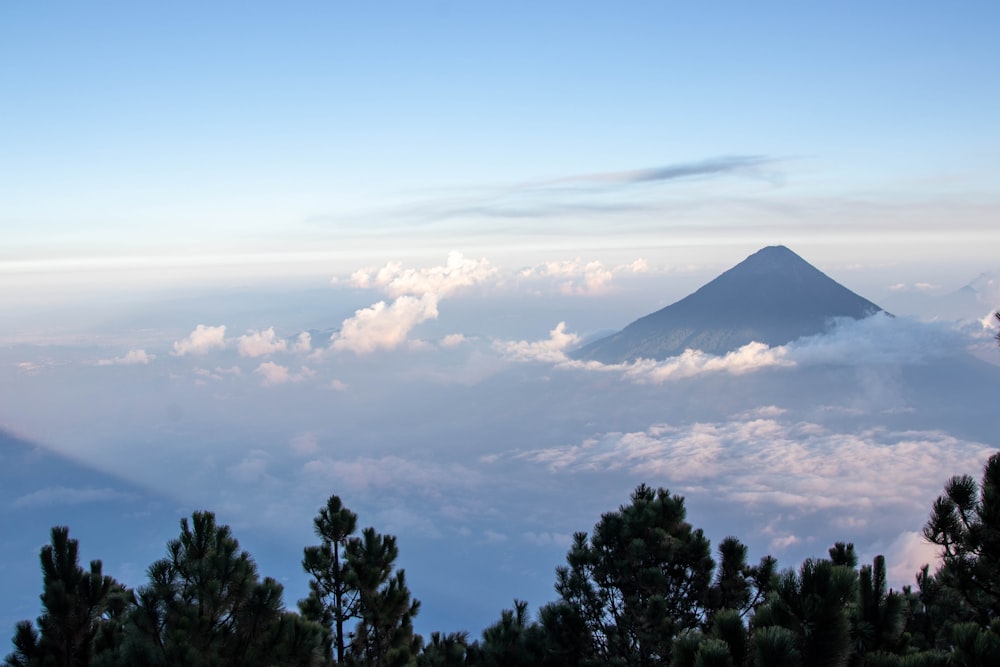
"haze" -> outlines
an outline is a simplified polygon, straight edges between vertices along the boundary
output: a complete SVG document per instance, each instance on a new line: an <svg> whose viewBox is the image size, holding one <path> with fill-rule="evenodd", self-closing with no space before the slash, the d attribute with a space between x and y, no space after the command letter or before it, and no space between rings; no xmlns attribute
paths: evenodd
<svg viewBox="0 0 1000 667"><path fill-rule="evenodd" d="M993 32L1000 12L993 3L970 3L961 12L929 3L839 3L835 9L782 2L710 9L669 4L511 3L490 7L437 3L247 5L9 4L0 9L0 86L5 94L0 139L0 432L3 628L38 614L38 552L52 525L68 524L87 558L102 558L107 573L135 586L192 509L213 509L257 559L263 573L282 579L289 608L307 592L299 564L316 509L334 492L370 526L397 535L410 586L423 605L416 629L478 632L516 597L545 603L573 531L588 530L642 481L686 495L690 521L717 543L730 533L789 567L841 540L854 542L864 557L885 552L896 587L935 556L918 534L947 476L976 472L995 449L997 359L991 315L999 306L1000 61ZM785 244L834 279L895 315L841 323L827 334L782 345L630 365L580 364L568 352L687 295L763 246Z"/></svg>

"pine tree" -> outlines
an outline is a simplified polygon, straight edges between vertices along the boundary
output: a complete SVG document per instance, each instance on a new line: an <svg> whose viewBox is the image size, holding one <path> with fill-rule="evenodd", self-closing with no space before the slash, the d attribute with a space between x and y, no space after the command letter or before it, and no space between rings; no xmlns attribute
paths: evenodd
<svg viewBox="0 0 1000 667"><path fill-rule="evenodd" d="M942 549L942 564L935 576L938 584L955 592L961 600L962 608L959 613L968 616L957 620L971 620L986 628L993 619L1000 618L1000 452L990 457L985 465L981 485L968 475L953 477L946 483L944 495L938 497L934 504L931 516L924 529L924 537Z"/></svg>
<svg viewBox="0 0 1000 667"><path fill-rule="evenodd" d="M308 618L321 623L332 631L335 643L337 663L344 663L346 647L344 623L357 616L357 591L348 586L347 562L343 552L357 525L357 515L344 507L340 498L333 494L314 520L314 531L321 540L321 545L305 547L302 566L312 577L309 597L299 602L300 611Z"/></svg>
<svg viewBox="0 0 1000 667"><path fill-rule="evenodd" d="M669 662L673 638L685 630L700 628L706 619L708 594L714 566L708 541L700 530L694 530L686 521L683 499L661 488L654 490L642 484L632 494L630 503L602 516L588 541L586 533L577 533L567 557L568 567L557 568L556 591L585 623L591 642L590 655L602 664L624 664L642 667Z"/></svg>
<svg viewBox="0 0 1000 667"><path fill-rule="evenodd" d="M357 591L357 615L359 619L348 653L350 662L368 667L388 667L407 664L419 651L419 638L413 634L412 620L418 612L420 603L412 598L406 583L404 569L394 571L398 550L395 536L378 534L373 527L363 529L361 536L348 541L346 550L348 586Z"/></svg>
<svg viewBox="0 0 1000 667"><path fill-rule="evenodd" d="M15 652L6 658L5 664L20 667L39 664L72 667L88 667L91 663L94 639L102 625L112 592L125 590L113 578L103 575L101 560L91 561L89 572L79 565L79 545L77 540L69 538L69 528L55 526L51 531L51 544L43 547L40 553L41 568L43 573L42 614L37 620L37 631L28 620L20 622L16 627L14 640Z"/></svg>
<svg viewBox="0 0 1000 667"><path fill-rule="evenodd" d="M127 661L132 664L209 666L214 667L264 665L320 665L323 659L321 628L283 610L281 585L271 578L259 579L256 566L249 553L241 549L228 526L216 524L214 513L194 512L190 524L186 518L181 520L181 535L168 543L168 556L152 564L147 571L149 583L136 592L136 607L127 631L129 635Z"/></svg>

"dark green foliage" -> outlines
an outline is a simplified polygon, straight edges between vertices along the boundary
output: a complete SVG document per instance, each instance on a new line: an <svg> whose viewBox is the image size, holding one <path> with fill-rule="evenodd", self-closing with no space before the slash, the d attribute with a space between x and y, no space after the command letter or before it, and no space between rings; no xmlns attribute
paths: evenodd
<svg viewBox="0 0 1000 667"><path fill-rule="evenodd" d="M544 653L547 664L570 667L570 666L587 664L591 639L585 621L574 608L562 601L558 601L543 606L539 612L540 632L544 642Z"/></svg>
<svg viewBox="0 0 1000 667"><path fill-rule="evenodd" d="M557 600L540 608L537 620L529 619L526 603L518 600L472 644L465 633L432 633L426 645L413 631L412 621L419 609L396 562L399 552L395 537L367 528L356 536L357 517L332 495L313 523L322 544L304 549L303 568L313 576L308 597L300 602L301 615L283 610L281 586L271 578L260 579L253 559L209 511L181 520L181 535L168 543L167 556L148 567L148 583L133 593L103 574L98 560L87 571L78 565L78 545L65 528L53 528L52 543L41 550L43 612L35 624L23 620L16 627L6 667L116 667L120 665L218 667L317 667L330 664L336 638L337 663L375 667L537 666L542 667L826 667L963 667L1000 665L1000 452L987 461L981 484L967 476L951 478L934 507L924 535L943 549L943 565L932 575L926 565L916 576L917 589L887 590L885 559L881 555L859 569L853 544L837 542L824 560L806 560L799 569L776 573L776 561L768 555L756 566L747 565L747 548L732 536L720 542L717 570L704 535L686 523L683 499L642 485L632 494L630 503L602 516L591 536L577 532L565 566L557 568ZM353 619L357 623L350 634L342 626Z"/></svg>
<svg viewBox="0 0 1000 667"><path fill-rule="evenodd" d="M30 621L25 620L17 623L15 629L15 634L12 640L15 649L13 653L7 656L4 663L6 667L28 667L32 665L39 664L41 656L39 649L39 633Z"/></svg>
<svg viewBox="0 0 1000 667"><path fill-rule="evenodd" d="M758 667L799 667L803 664L798 646L799 638L792 630L778 626L770 626L757 629L753 636L753 666Z"/></svg>
<svg viewBox="0 0 1000 667"><path fill-rule="evenodd" d="M556 589L562 599L582 619L590 639L590 655L602 664L653 665L669 662L673 638L680 632L701 627L706 617L708 592L714 567L708 541L700 530L694 530L685 520L686 512L682 499L661 488L654 490L642 484L632 495L630 504L602 516L588 542L586 533L577 533L567 557L568 567L558 567Z"/></svg>
<svg viewBox="0 0 1000 667"><path fill-rule="evenodd" d="M443 634L439 632L432 632L429 643L423 646L421 651L416 660L417 667L461 667L467 664L466 659L469 649L468 632L463 632Z"/></svg>
<svg viewBox="0 0 1000 667"><path fill-rule="evenodd" d="M41 548L40 561L43 575L42 614L37 620L38 631L26 620L17 625L13 641L15 650L5 661L9 665L43 665L85 667L90 666L95 637L103 633L102 626L105 622L112 592L121 593L124 589L113 578L103 575L101 561L91 561L89 571L79 566L78 541L70 538L68 527L54 527L51 531L51 544Z"/></svg>
<svg viewBox="0 0 1000 667"><path fill-rule="evenodd" d="M370 527L363 529L361 537L349 540L346 550L348 586L357 592L356 614L360 620L348 651L348 659L354 664L378 667L407 664L419 650L419 639L413 635L412 620L419 610L419 601L413 599L406 584L404 569L393 572L398 552L395 536L383 536Z"/></svg>
<svg viewBox="0 0 1000 667"><path fill-rule="evenodd" d="M149 583L137 591L126 657L129 662L147 665L235 666L248 665L299 665L322 664L322 631L305 619L284 612L281 599L282 587L270 577L259 581L255 564L247 552L240 549L228 526L217 525L211 512L195 512L191 520L181 519L181 537L168 543L168 556L147 568Z"/></svg>
<svg viewBox="0 0 1000 667"><path fill-rule="evenodd" d="M877 555L872 564L863 566L859 572L858 600L852 619L855 653L860 657L876 652L903 653L907 644L902 636L906 619L905 614L905 600L900 594L887 590L885 560L882 555Z"/></svg>
<svg viewBox="0 0 1000 667"><path fill-rule="evenodd" d="M837 542L828 550L830 561L835 565L844 566L852 569L857 566L858 560L853 543L846 544L842 542Z"/></svg>
<svg viewBox="0 0 1000 667"><path fill-rule="evenodd" d="M953 651L950 662L957 667L984 667L1000 665L1000 619L993 621L989 627L983 627L971 622L955 625L952 630Z"/></svg>
<svg viewBox="0 0 1000 667"><path fill-rule="evenodd" d="M982 626L988 625L991 620L1000 617L1000 454L993 454L986 464L981 484L977 485L974 479L968 475L951 478L945 486L945 494L935 501L930 519L924 529L924 535L931 542L941 547L943 563L935 577L940 584L954 591L960 597L962 609L957 611Z"/></svg>
<svg viewBox="0 0 1000 667"><path fill-rule="evenodd" d="M708 638L700 644L698 651L695 657L694 667L734 667L735 664L726 643L721 640L714 638Z"/></svg>
<svg viewBox="0 0 1000 667"><path fill-rule="evenodd" d="M470 653L470 663L484 667L528 667L545 664L544 638L542 628L536 623L530 621L527 611L527 602L515 600L513 609L506 609L502 611L500 620L483 630L482 639ZM572 663L548 662L553 665Z"/></svg>
<svg viewBox="0 0 1000 667"><path fill-rule="evenodd" d="M687 631L679 634L675 637L672 648L672 658L670 663L671 667L694 667L699 649L705 638L701 632L697 631Z"/></svg>
<svg viewBox="0 0 1000 667"><path fill-rule="evenodd" d="M748 640L747 631L740 615L735 609L726 609L717 613L713 619L711 631L711 636L725 644L728 653L736 665L741 665L746 658L748 650Z"/></svg>
<svg viewBox="0 0 1000 667"><path fill-rule="evenodd" d="M321 624L331 630L336 648L337 662L344 663L346 647L344 623L357 616L357 591L348 586L347 562L343 553L348 541L356 531L357 515L346 508L338 496L332 495L314 520L314 530L322 544L305 548L302 566L312 577L309 597L299 602L300 611L306 617Z"/></svg>
<svg viewBox="0 0 1000 667"><path fill-rule="evenodd" d="M767 604L761 607L755 619L755 624L758 628L776 625L791 631L796 639L796 646L804 664L817 667L840 667L847 665L851 652L850 624L847 610L855 598L857 587L857 573L846 565L836 565L830 560L816 560L808 559L802 565L798 574L790 570L782 574Z"/></svg>

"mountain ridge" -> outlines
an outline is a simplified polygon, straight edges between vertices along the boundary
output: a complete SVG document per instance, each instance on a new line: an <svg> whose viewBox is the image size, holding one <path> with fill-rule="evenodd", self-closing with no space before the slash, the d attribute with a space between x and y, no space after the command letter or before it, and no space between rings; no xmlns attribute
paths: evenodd
<svg viewBox="0 0 1000 667"><path fill-rule="evenodd" d="M583 346L571 355L578 359L617 363L643 358L663 359L680 354L687 349L697 349L714 354L723 354L755 341L773 346L787 343L803 336L823 333L833 319L847 317L858 319L883 311L881 307L841 285L786 247L779 245L763 248L677 302L632 322L621 331Z"/></svg>

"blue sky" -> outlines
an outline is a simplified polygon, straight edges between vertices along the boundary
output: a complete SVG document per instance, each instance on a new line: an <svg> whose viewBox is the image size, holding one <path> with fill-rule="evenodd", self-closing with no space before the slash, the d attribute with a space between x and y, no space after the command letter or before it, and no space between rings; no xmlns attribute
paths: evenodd
<svg viewBox="0 0 1000 667"><path fill-rule="evenodd" d="M1000 58L992 30L999 10L989 2L944 8L934 3L857 3L824 7L800 3L725 3L711 8L680 3L632 3L612 9L602 3L407 3L357 4L342 3L173 3L168 7L129 3L5 5L0 23L0 82L6 94L0 164L1 226L7 239L0 258L12 272L16 262L118 257L175 257L181 263L221 254L319 251L357 253L509 249L510 262L529 250L736 244L749 251L771 242L812 243L835 260L859 252L967 259L995 241L1000 148L995 118L1000 102ZM643 184L568 182L562 187L528 187L576 177L700 163L734 157L760 158L760 167Z"/></svg>
<svg viewBox="0 0 1000 667"><path fill-rule="evenodd" d="M110 572L134 586L186 512L213 509L285 585L289 606L307 591L298 563L316 509L335 491L369 525L400 536L402 566L423 606L418 631L480 630L517 596L544 604L573 531L588 529L642 481L686 494L693 519L716 543L731 532L788 566L822 553L835 540L855 541L864 555L888 554L894 583L906 583L928 553L917 532L947 476L976 470L995 448L996 324L982 318L1000 307L1000 130L1000 52L995 37L1000 11L994 3L617 3L51 3L0 4L0 428L29 444L0 454L10 485L0 496L0 588L11 591L0 629L37 614L37 549L56 522L80 531L86 556L104 558ZM785 244L837 280L899 316L845 325L813 340L624 366L580 367L565 357L571 346L674 302L765 245ZM67 457L55 478L38 472L45 457Z"/></svg>

